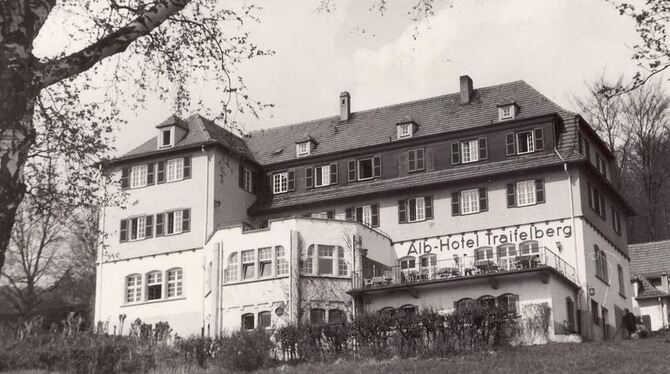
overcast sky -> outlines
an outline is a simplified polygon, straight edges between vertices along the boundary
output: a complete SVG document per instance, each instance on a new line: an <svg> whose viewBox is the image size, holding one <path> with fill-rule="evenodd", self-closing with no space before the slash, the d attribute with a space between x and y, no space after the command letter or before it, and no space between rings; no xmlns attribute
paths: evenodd
<svg viewBox="0 0 670 374"><path fill-rule="evenodd" d="M262 0L261 23L250 28L251 36L256 43L276 51L276 55L257 59L240 68L252 96L276 106L261 112L261 119L239 118L247 131L304 121L337 114L339 92L346 90L352 94L352 110L356 111L454 92L458 91L458 77L466 73L473 79L475 88L517 80L524 80L560 105L572 110L571 96L584 94L584 83L597 77L605 70L613 77L621 73L631 76L634 72L631 47L637 40L632 20L618 14L611 3L601 0L480 0L442 1L442 5L428 22L419 24L410 22L406 7L396 3L384 16L368 10L372 2L363 0L334 0L335 10L331 13L317 12L315 0L294 0L276 1ZM154 135L154 126L167 117L170 111L170 104L151 101L145 113L127 114L129 123L121 128L116 145L120 152L125 152ZM408 4L409 0L388 2Z"/></svg>

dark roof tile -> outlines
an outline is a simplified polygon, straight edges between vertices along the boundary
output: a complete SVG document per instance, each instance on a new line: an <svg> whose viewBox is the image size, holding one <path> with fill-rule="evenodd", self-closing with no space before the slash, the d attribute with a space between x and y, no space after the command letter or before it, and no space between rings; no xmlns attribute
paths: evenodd
<svg viewBox="0 0 670 374"><path fill-rule="evenodd" d="M631 261L631 272L634 274L640 274L646 277L655 277L665 272L670 274L670 240L632 244L628 246L629 253Z"/></svg>

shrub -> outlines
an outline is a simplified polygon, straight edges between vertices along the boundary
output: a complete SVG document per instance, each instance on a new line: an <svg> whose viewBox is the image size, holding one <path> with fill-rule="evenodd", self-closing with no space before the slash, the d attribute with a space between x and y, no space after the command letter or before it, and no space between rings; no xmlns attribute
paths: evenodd
<svg viewBox="0 0 670 374"><path fill-rule="evenodd" d="M216 360L223 368L236 371L250 371L259 369L269 363L271 359L271 355L274 345L268 333L261 329L252 331L238 331L231 334L217 338L214 344L214 349Z"/></svg>

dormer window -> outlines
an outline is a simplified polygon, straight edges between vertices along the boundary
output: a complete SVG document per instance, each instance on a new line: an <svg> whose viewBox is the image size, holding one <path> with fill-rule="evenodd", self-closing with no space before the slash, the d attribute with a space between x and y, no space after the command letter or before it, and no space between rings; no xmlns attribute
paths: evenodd
<svg viewBox="0 0 670 374"><path fill-rule="evenodd" d="M165 129L161 131L161 144L160 142L161 147L171 147L173 144L172 139L173 141L172 133L172 129Z"/></svg>
<svg viewBox="0 0 670 374"><path fill-rule="evenodd" d="M314 141L312 140L306 140L308 141L304 141L296 143L296 156L298 157L302 157L310 155L313 148Z"/></svg>
<svg viewBox="0 0 670 374"><path fill-rule="evenodd" d="M401 139L408 138L412 137L415 130L415 124L412 122L404 122L406 123L401 123L397 124L397 139Z"/></svg>
<svg viewBox="0 0 670 374"><path fill-rule="evenodd" d="M512 104L507 104L498 106L498 111L499 119L500 121L514 119L516 115L516 106L513 102Z"/></svg>

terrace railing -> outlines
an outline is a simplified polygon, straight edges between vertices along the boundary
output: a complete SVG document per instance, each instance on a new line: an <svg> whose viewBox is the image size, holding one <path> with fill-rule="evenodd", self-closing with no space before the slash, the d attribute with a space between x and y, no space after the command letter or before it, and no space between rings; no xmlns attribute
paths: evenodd
<svg viewBox="0 0 670 374"><path fill-rule="evenodd" d="M574 268L555 253L546 247L536 247L510 253L498 253L490 251L473 256L455 256L451 259L438 260L434 257L427 256L416 258L413 263L409 261L393 266L374 266L370 269L363 270L363 274L355 274L354 284L356 288L365 287L380 287L393 285L417 283L444 279L463 278L488 274L512 273L543 267L551 267L576 284L576 274Z"/></svg>

